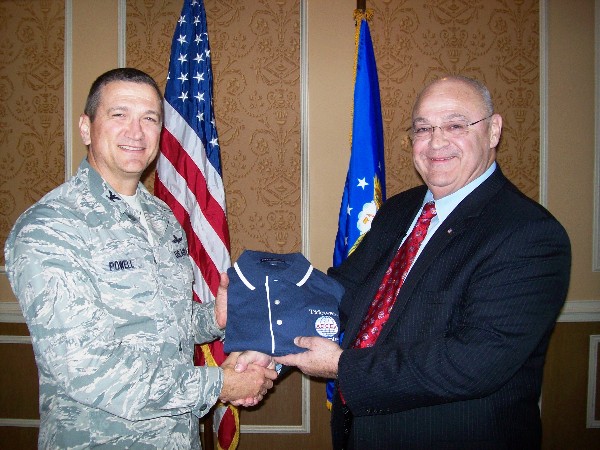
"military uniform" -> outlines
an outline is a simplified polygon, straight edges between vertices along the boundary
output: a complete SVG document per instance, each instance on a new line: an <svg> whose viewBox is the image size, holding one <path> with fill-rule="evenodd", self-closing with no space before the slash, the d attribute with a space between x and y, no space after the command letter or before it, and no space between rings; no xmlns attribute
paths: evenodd
<svg viewBox="0 0 600 450"><path fill-rule="evenodd" d="M121 199L84 159L73 178L45 196L20 217L7 239L5 250L7 274L29 327L39 373L40 393L40 448L76 449L93 447L183 449L199 449L198 420L216 402L224 381L221 368L193 366L193 344L207 342L223 336L215 321L213 305L192 303L192 269L187 253L187 242L183 231L166 204L152 195L140 183L137 191L149 230L141 226L139 213Z"/></svg>

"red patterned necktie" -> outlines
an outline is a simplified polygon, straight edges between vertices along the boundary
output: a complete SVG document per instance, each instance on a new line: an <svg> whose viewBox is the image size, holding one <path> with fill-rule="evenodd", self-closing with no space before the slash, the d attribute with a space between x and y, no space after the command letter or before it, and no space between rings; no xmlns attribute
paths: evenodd
<svg viewBox="0 0 600 450"><path fill-rule="evenodd" d="M426 235L432 218L437 214L434 202L428 202L424 206L411 233L400 247L384 276L381 284L370 306L367 314L363 320L359 333L352 348L364 348L373 346L377 339L383 326L388 318L399 291L415 258L421 244Z"/></svg>

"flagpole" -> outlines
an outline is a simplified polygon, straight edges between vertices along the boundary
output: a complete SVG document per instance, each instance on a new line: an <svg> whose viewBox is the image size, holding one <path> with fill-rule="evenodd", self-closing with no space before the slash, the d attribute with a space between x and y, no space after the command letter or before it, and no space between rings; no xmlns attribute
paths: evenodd
<svg viewBox="0 0 600 450"><path fill-rule="evenodd" d="M366 0L357 0L357 7L356 9L364 11L366 10Z"/></svg>

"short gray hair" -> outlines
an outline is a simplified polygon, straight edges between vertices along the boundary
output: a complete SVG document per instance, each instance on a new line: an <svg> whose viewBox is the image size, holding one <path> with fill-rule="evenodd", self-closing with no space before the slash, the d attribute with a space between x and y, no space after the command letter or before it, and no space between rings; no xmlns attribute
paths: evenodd
<svg viewBox="0 0 600 450"><path fill-rule="evenodd" d="M432 81L419 93L416 99L413 110L419 105L422 95L427 91L429 87L435 84L441 80L454 80L468 85L479 94L486 111L486 115L491 116L494 112L494 105L488 88L481 82L479 80L462 75L448 75Z"/></svg>

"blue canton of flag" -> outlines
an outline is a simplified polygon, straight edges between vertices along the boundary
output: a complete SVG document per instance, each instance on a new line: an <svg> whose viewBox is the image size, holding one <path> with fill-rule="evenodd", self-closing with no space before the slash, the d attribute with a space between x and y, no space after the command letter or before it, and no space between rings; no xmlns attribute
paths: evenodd
<svg viewBox="0 0 600 450"><path fill-rule="evenodd" d="M386 197L385 192L385 177L383 131L378 77L375 59L367 17L371 15L372 11L361 12L357 10L355 16L359 30L356 45L356 59L351 154L340 210L338 228L333 257L333 266L338 266L349 256L370 229L373 218ZM335 389L334 380L329 380L326 384L327 406L330 410ZM343 330L340 336L340 345L343 338Z"/></svg>
<svg viewBox="0 0 600 450"><path fill-rule="evenodd" d="M215 123L212 100L213 81L205 11L202 1L194 0L185 2L173 41L171 52L172 53L164 96L166 101L170 104L197 134L204 146L207 158L221 176L221 166L217 132Z"/></svg>
<svg viewBox="0 0 600 450"><path fill-rule="evenodd" d="M369 229L376 212L385 199L385 179L383 130L378 78L371 37L367 20L363 18L360 23L360 29L357 48L356 76L354 94L354 106L350 162L341 204L333 261L334 266L339 266L354 249Z"/></svg>

